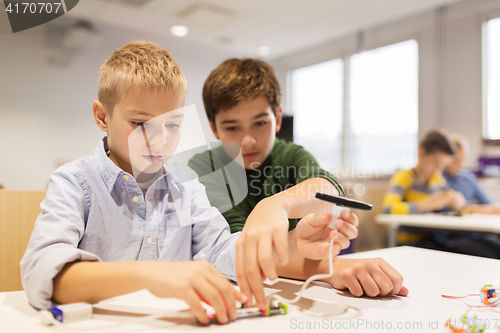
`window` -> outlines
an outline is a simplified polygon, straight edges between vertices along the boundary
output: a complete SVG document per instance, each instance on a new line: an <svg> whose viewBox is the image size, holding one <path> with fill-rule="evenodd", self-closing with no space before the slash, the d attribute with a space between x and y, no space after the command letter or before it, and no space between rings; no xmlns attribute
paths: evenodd
<svg viewBox="0 0 500 333"><path fill-rule="evenodd" d="M344 61L338 59L294 70L291 75L291 99L294 116L294 142L303 146L315 156L322 167L337 174L340 166L344 168L343 175L359 175L359 171L364 170L370 172L369 176L394 173L397 169L410 168L416 164L418 147L418 45L415 39L352 55L347 58L349 71L344 73ZM348 117L347 128L343 127L343 115ZM344 82L348 82L348 90L344 91ZM343 99L348 103L344 111Z"/></svg>
<svg viewBox="0 0 500 333"><path fill-rule="evenodd" d="M484 72L484 84L483 123L483 135L486 140L500 140L500 94L497 92L500 91L500 18L497 18L487 21L485 32L485 43L484 47L485 53Z"/></svg>
<svg viewBox="0 0 500 333"><path fill-rule="evenodd" d="M302 146L315 156L321 166L327 169L341 164L342 107L343 89L343 62L340 58L333 60L294 70L291 75L292 93L292 102L294 114L294 142Z"/></svg>
<svg viewBox="0 0 500 333"><path fill-rule="evenodd" d="M351 128L349 153L350 163L344 163L353 167L372 170L380 174L390 174L399 169L410 168L417 164L418 136L418 45L415 39L403 42L353 55L350 61L350 93L349 97L350 107L349 111Z"/></svg>

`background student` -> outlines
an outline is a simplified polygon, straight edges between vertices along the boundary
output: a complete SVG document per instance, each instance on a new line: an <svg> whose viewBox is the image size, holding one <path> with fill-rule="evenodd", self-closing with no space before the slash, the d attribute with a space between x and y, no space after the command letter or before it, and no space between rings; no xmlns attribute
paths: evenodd
<svg viewBox="0 0 500 333"><path fill-rule="evenodd" d="M494 204L490 198L486 195L480 186L474 173L464 168L469 152L469 145L466 138L457 134L450 134L450 139L456 146L456 152L453 160L444 171L443 175L450 187L463 195L468 204L467 209L468 213L495 214L500 214L500 207Z"/></svg>
<svg viewBox="0 0 500 333"><path fill-rule="evenodd" d="M411 214L447 210L454 210L459 211L465 208L466 202L462 194L449 188L441 172L453 161L455 154L455 146L448 138L446 133L441 130L432 130L425 134L419 144L417 165L413 169L401 170L395 173L390 180L388 189L384 198L383 203L384 210L386 214Z"/></svg>
<svg viewBox="0 0 500 333"><path fill-rule="evenodd" d="M383 201L386 213L399 214L411 214L429 212L447 211L452 210L456 212L463 213L467 211L467 202L461 193L450 188L441 172L454 161L456 150L455 143L449 139L448 134L441 130L432 130L425 135L419 145L418 164L412 169L399 171L391 179L389 187ZM414 231L410 228L404 228L398 236L398 241L413 243L412 245L444 251L494 258L500 258L500 244L498 240L474 233L468 234L449 232L435 232L429 235L424 233Z"/></svg>

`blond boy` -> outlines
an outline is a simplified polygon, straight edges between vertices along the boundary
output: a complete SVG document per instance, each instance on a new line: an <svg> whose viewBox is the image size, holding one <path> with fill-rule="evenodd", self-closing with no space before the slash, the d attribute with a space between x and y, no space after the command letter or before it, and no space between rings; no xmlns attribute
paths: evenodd
<svg viewBox="0 0 500 333"><path fill-rule="evenodd" d="M204 300L213 306L220 324L236 317L236 301L245 302L247 298L235 290L227 279L235 280L235 244L239 234L231 235L226 222L217 210L210 206L203 187L196 179L179 183L174 175L193 172L186 167L167 161L176 149L182 128L182 111L187 90L187 83L181 69L169 52L152 43L132 42L115 51L101 68L98 98L93 104L95 123L108 134L97 146L94 155L78 159L61 167L52 174L46 197L41 205L42 211L36 222L27 250L21 262L22 282L31 304L38 308L48 308L52 302L65 303L84 301L91 303L144 288L160 297L175 297L185 301L200 322L205 324L208 320L200 302ZM302 219L296 233L289 235L289 257L296 258L307 255L326 257L331 230L327 227L331 214L315 214Z"/></svg>

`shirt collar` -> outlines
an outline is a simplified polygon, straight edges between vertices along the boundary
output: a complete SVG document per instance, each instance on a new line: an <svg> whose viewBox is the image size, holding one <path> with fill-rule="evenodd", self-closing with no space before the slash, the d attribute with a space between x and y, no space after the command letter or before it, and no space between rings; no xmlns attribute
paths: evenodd
<svg viewBox="0 0 500 333"><path fill-rule="evenodd" d="M107 146L107 137L104 137L98 144L94 153L94 156L102 178L109 192L113 190L119 176L127 175L129 177L134 177L125 171L124 171L113 163L107 156L109 150ZM190 210L189 208L190 202L186 200L180 200L182 199L184 187L182 183L175 179L174 175L170 172L168 172L159 179L164 179L167 190L170 190L174 200L174 205L181 220L190 221ZM169 168L170 163L167 162L165 169L175 172L175 168ZM157 181L152 186L162 186Z"/></svg>
<svg viewBox="0 0 500 333"><path fill-rule="evenodd" d="M445 171L444 170L443 175L447 176L450 180L455 180L459 178L459 177L463 177L464 175L464 170L460 170L455 176L451 175Z"/></svg>
<svg viewBox="0 0 500 333"><path fill-rule="evenodd" d="M135 177L129 173L124 171L120 168L114 164L108 156L109 149L107 143L107 137L104 137L98 144L94 153L94 157L97 163L98 168L102 178L109 192L111 192L116 183L118 177L123 177L125 175L131 179ZM167 182L174 186L179 192L180 190L177 182L171 177L166 178ZM164 178L168 173L165 174L161 177L155 181L156 187L160 184L156 184L159 180Z"/></svg>
<svg viewBox="0 0 500 333"><path fill-rule="evenodd" d="M122 174L127 176L132 177L132 176L125 172L117 166L109 159L107 155L109 150L107 143L107 137L104 137L98 144L94 153L94 157L97 163L98 168L102 178L109 192L111 192L115 184L118 177Z"/></svg>

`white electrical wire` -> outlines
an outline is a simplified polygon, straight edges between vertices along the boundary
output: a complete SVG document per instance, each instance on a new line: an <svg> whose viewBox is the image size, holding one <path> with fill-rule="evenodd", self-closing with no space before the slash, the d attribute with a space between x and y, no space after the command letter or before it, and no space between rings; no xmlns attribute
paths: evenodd
<svg viewBox="0 0 500 333"><path fill-rule="evenodd" d="M335 240L331 239L329 249L329 258L328 256L329 264L329 273L325 274L317 274L310 277L305 281L296 297L294 299L290 300L284 298L279 295L274 296L280 298L288 304L292 304L298 302L302 297L303 292L308 286L312 281L323 279L327 279L333 276L333 246ZM332 211L332 217L331 221L329 225L330 228L334 228L334 222L339 218L344 211L349 211L349 208L338 206L333 206Z"/></svg>
<svg viewBox="0 0 500 333"><path fill-rule="evenodd" d="M317 280L330 278L333 274L333 258L332 254L333 250L333 243L334 243L333 239L330 240L329 253L329 273L327 274L317 274L310 277L305 281L300 290L298 294L294 299L290 300L284 298L279 295L273 295L278 298L280 298L284 301L289 304L292 304L297 302L302 298L302 294L303 292L311 282Z"/></svg>

